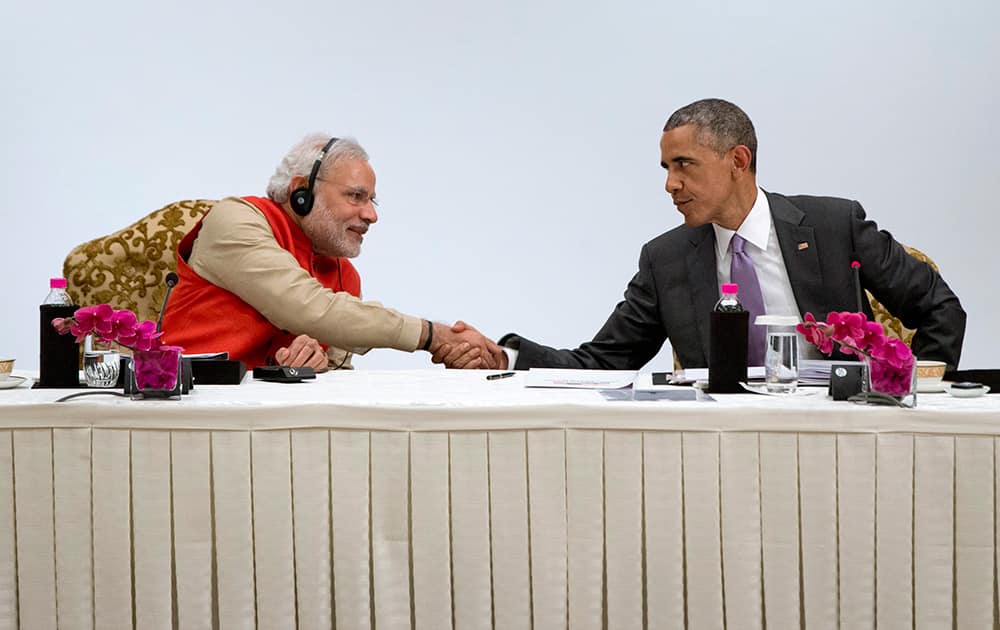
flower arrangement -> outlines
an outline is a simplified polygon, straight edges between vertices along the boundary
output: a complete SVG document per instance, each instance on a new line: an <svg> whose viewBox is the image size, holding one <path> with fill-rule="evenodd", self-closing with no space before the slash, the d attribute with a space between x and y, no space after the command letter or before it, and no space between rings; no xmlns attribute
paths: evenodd
<svg viewBox="0 0 1000 630"><path fill-rule="evenodd" d="M71 318L55 318L51 323L60 334L72 333L80 344L87 336L92 334L103 342L113 342L128 348L141 351L151 350L161 345L159 339L162 334L156 330L156 323L150 320L139 322L137 316L129 310L116 310L106 303L95 306L80 307Z"/></svg>
<svg viewBox="0 0 1000 630"><path fill-rule="evenodd" d="M797 329L807 340L828 355L832 353L835 341L844 354L855 354L868 360L871 389L893 396L904 396L911 391L915 360L910 348L901 340L886 336L881 323L868 321L862 312L830 312L825 322L818 322L810 312L805 314L803 323L797 325Z"/></svg>
<svg viewBox="0 0 1000 630"><path fill-rule="evenodd" d="M116 310L106 303L94 306L80 307L70 318L55 318L51 323L60 334L72 333L79 344L89 335L93 335L101 341L115 343L132 350L136 385L137 389L171 390L177 385L179 360L183 347L163 345L160 339L163 333L158 331L156 322L149 320L139 321L136 315L128 310Z"/></svg>

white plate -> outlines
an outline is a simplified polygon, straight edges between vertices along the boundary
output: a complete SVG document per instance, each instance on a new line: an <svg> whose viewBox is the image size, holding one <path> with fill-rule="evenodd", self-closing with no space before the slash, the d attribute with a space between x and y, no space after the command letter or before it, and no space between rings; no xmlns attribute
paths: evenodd
<svg viewBox="0 0 1000 630"><path fill-rule="evenodd" d="M7 389L12 389L16 388L29 379L25 377L11 375L6 379L0 380L0 390Z"/></svg>
<svg viewBox="0 0 1000 630"><path fill-rule="evenodd" d="M920 383L918 379L917 388L917 393L946 393L952 382L948 381L940 381L928 383Z"/></svg>
<svg viewBox="0 0 1000 630"><path fill-rule="evenodd" d="M779 393L771 392L767 390L766 384L762 383L757 383L749 384L745 382L740 382L740 385L747 391L751 393L780 397L811 396L821 392L825 394L825 389L813 387L808 388L798 387L795 391L787 393Z"/></svg>

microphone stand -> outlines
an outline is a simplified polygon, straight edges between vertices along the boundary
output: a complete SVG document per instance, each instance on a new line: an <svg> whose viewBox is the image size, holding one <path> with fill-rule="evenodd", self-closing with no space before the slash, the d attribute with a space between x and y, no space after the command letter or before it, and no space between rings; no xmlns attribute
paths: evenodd
<svg viewBox="0 0 1000 630"><path fill-rule="evenodd" d="M166 275L165 281L166 287L167 287L157 323L156 331L157 333L161 332L162 324L169 298L172 290L178 281L177 273L171 272Z"/></svg>
<svg viewBox="0 0 1000 630"><path fill-rule="evenodd" d="M859 270L861 265L859 261L854 260L850 263L853 271L854 282L856 293L856 298L857 310L860 314L864 312L862 304L862 294L860 281Z"/></svg>

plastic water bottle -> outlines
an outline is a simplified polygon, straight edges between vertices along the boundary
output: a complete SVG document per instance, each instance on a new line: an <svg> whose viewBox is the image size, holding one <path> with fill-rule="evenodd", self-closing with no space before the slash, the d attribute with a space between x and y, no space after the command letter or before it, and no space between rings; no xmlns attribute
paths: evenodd
<svg viewBox="0 0 1000 630"><path fill-rule="evenodd" d="M54 318L67 318L72 316L77 308L66 291L67 282L65 278L50 278L50 291L40 306L40 336L39 387L60 388L72 388L79 387L79 350L74 338L71 334L60 335L51 324Z"/></svg>
<svg viewBox="0 0 1000 630"><path fill-rule="evenodd" d="M709 377L708 391L718 393L736 393L744 391L739 383L747 381L749 314L743 307L738 298L738 284L722 284L721 288L722 296L715 306L710 316Z"/></svg>
<svg viewBox="0 0 1000 630"><path fill-rule="evenodd" d="M713 309L714 312L735 313L740 313L745 311L738 298L738 285L733 283L731 284L721 284L721 297Z"/></svg>
<svg viewBox="0 0 1000 630"><path fill-rule="evenodd" d="M50 278L50 291L41 305L59 305L64 306L73 304L72 300L66 291L67 283L66 278Z"/></svg>

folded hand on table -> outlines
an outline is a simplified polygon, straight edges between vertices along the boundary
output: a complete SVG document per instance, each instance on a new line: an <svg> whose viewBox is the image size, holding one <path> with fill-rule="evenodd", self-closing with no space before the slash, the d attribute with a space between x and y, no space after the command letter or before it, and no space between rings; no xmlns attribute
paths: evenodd
<svg viewBox="0 0 1000 630"><path fill-rule="evenodd" d="M327 371L328 365L328 360L326 352L318 341L306 335L298 335L289 346L278 349L275 354L275 359L279 365L294 367L311 367L318 373Z"/></svg>

